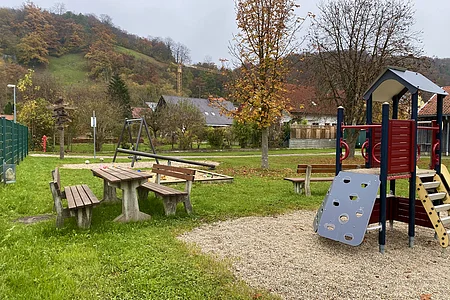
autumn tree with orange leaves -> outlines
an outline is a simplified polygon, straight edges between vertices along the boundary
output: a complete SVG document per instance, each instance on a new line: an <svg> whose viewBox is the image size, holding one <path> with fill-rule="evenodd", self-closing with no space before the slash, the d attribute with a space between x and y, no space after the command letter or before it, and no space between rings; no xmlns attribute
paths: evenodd
<svg viewBox="0 0 450 300"><path fill-rule="evenodd" d="M256 123L262 132L262 155L261 166L264 170L269 168L268 153L268 139L269 127L280 119L282 112L286 107L288 100L285 93L284 82L288 72L285 59L296 48L296 40L295 35L300 28L304 20L296 15L296 9L300 6L292 0L235 0L235 6L237 17L237 25L240 32L234 37L234 45L230 46L230 52L238 60L239 66L238 76L228 86L230 93L230 100L239 103L239 109L229 113L240 123Z"/></svg>

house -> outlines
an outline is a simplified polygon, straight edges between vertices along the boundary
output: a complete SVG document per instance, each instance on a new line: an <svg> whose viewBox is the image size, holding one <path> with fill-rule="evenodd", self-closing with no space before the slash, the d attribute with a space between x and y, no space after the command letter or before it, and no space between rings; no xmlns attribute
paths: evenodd
<svg viewBox="0 0 450 300"><path fill-rule="evenodd" d="M292 118L298 119L302 120L302 124L291 124L290 129L289 148L298 148L302 149L309 148L333 148L335 145L336 127L331 125L336 125L337 119L337 107L329 101L320 100L314 87L307 86L287 85L287 95L290 100L287 109L290 113Z"/></svg>
<svg viewBox="0 0 450 300"><path fill-rule="evenodd" d="M199 110L205 117L206 126L215 127L231 126L233 122L233 119L221 113L220 109L212 105L209 99L193 98L162 95L157 105L157 108L163 106L168 103L172 104L176 104L184 101L189 103L199 109ZM235 109L234 105L230 102L225 100L221 100L221 104L227 109L231 111Z"/></svg>
<svg viewBox="0 0 450 300"><path fill-rule="evenodd" d="M15 118L13 117L15 116L11 115L0 114L0 118L4 118L3 117L7 120L13 121L12 120Z"/></svg>
<svg viewBox="0 0 450 300"><path fill-rule="evenodd" d="M307 125L335 125L337 116L337 106L331 105L330 101L323 101L318 98L316 89L311 86L300 86L291 84L287 86L287 95L290 100L288 110L293 117L305 120Z"/></svg>
<svg viewBox="0 0 450 300"><path fill-rule="evenodd" d="M145 102L145 103L152 111L156 111L155 110L157 106L157 102Z"/></svg>
<svg viewBox="0 0 450 300"><path fill-rule="evenodd" d="M442 111L443 119L443 127L441 146L442 154L447 156L449 155L450 119L450 96L446 96L443 100L443 113ZM437 113L436 108L437 96L435 93L419 110L418 114L419 120L419 124L422 126L430 126L429 121L436 119ZM432 143L431 131L418 130L418 144L420 144L422 152L430 152L431 143ZM450 86L442 87L446 92L450 94Z"/></svg>

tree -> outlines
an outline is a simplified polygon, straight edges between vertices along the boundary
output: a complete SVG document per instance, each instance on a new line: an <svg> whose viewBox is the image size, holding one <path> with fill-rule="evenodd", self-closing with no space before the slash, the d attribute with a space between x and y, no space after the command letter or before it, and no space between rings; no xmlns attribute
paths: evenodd
<svg viewBox="0 0 450 300"><path fill-rule="evenodd" d="M61 2L58 2L54 4L50 10L53 13L57 15L62 15L67 11L66 8L65 4Z"/></svg>
<svg viewBox="0 0 450 300"><path fill-rule="evenodd" d="M13 104L10 102L9 102L4 106L3 111L3 113L7 115L12 115L13 113Z"/></svg>
<svg viewBox="0 0 450 300"><path fill-rule="evenodd" d="M109 81L107 93L110 100L118 105L122 114L122 118L131 118L132 114L130 102L130 96L127 87L125 83L118 74L114 74L111 78L110 83Z"/></svg>
<svg viewBox="0 0 450 300"><path fill-rule="evenodd" d="M37 145L39 145L43 135L52 136L54 127L54 120L52 116L52 111L48 107L50 106L50 102L42 98L36 98L38 99L29 100L22 105L18 111L19 111L17 118L20 123L25 125L29 127L30 131L31 138L30 143L31 149L35 149Z"/></svg>
<svg viewBox="0 0 450 300"><path fill-rule="evenodd" d="M49 62L47 58L48 55L47 44L38 33L33 32L22 38L17 46L18 54L18 58L20 62L26 65L45 64Z"/></svg>
<svg viewBox="0 0 450 300"><path fill-rule="evenodd" d="M236 0L237 25L240 32L234 38L235 44L230 48L230 52L238 59L240 66L237 78L229 85L230 91L230 98L239 103L239 109L230 113L238 122L245 123L254 122L262 131L262 153L261 168L269 168L268 153L268 129L273 123L278 121L288 102L285 94L284 81L288 71L284 58L295 49L295 34L300 28L303 20L296 16L295 9L299 7L293 0Z"/></svg>
<svg viewBox="0 0 450 300"><path fill-rule="evenodd" d="M119 59L119 55L114 51L114 42L115 42L113 33L103 24L100 24L92 28L94 35L95 41L90 45L89 50L85 56L88 60L90 71L90 76L94 78L102 77L106 82L110 80L111 76L115 70L116 64Z"/></svg>
<svg viewBox="0 0 450 300"><path fill-rule="evenodd" d="M161 129L165 133L172 137L172 149L175 141L175 137L178 137L179 145L179 149L185 149L192 148L192 143L197 137L202 136L205 126L205 119L202 113L193 105L186 101L181 101L180 103L174 104L167 103L164 107L158 109L157 113L159 114L161 120L165 120Z"/></svg>
<svg viewBox="0 0 450 300"><path fill-rule="evenodd" d="M316 50L314 67L319 89L325 95L329 94L337 106L342 104L345 108L345 123L350 124L360 124L365 122L365 109L362 97L369 86L387 65L405 66L411 62L411 56L416 57L420 52L415 44L417 40L417 33L412 31L413 19L413 7L410 1L394 0L373 1L369 0L332 0L319 5L320 14L313 22L313 35L311 35L311 44ZM349 155L353 156L358 133L348 134L347 139L351 148Z"/></svg>
<svg viewBox="0 0 450 300"><path fill-rule="evenodd" d="M51 15L47 12L42 11L39 7L35 6L32 2L29 2L23 6L24 16L24 21L17 25L20 37L21 37L20 42L17 46L18 53L18 60L23 63L28 65L41 64L45 65L48 64L48 49L56 47L56 33L54 27L50 23Z"/></svg>
<svg viewBox="0 0 450 300"><path fill-rule="evenodd" d="M96 150L101 152L102 145L106 142L107 138L114 137L118 137L122 128L123 124L120 120L121 116L121 112L117 108L117 104L107 99L104 91L105 87L93 86L88 88L84 87L82 88L78 87L74 88L69 94L70 99L78 109L74 113L75 118L74 122L77 127L78 134L83 133L91 133L90 118L94 110L96 113L97 126L96 131Z"/></svg>

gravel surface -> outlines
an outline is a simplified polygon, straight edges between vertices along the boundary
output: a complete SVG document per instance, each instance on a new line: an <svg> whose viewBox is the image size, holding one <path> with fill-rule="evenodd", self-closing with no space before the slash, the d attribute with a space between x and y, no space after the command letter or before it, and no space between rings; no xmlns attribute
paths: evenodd
<svg viewBox="0 0 450 300"><path fill-rule="evenodd" d="M425 296L432 296L423 299L450 299L450 272L446 272L450 259L449 250L443 251L434 238L434 230L416 226L415 248L408 248L407 224L396 222L393 230L388 229L385 255L378 253L378 232L369 232L360 246L353 247L319 237L312 228L315 212L307 211L298 211L293 213L271 217L248 217L205 225L186 233L179 237L183 242L196 244L203 252L232 262L232 270L236 276L244 280L251 286L264 288L286 299L418 299Z"/></svg>

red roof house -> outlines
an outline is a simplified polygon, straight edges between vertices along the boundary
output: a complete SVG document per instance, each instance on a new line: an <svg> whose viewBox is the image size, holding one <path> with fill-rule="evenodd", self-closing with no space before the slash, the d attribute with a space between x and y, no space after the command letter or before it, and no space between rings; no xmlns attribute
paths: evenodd
<svg viewBox="0 0 450 300"><path fill-rule="evenodd" d="M425 105L420 108L418 113L420 118L421 117L436 116L437 114L436 108L437 106L437 96L435 93L425 104ZM442 88L449 94L449 95L444 98L443 103L443 116L450 116L450 86L446 86Z"/></svg>
<svg viewBox="0 0 450 300"><path fill-rule="evenodd" d="M329 124L336 124L337 106L333 105L331 101L320 99L316 90L313 86L309 86L287 85L287 93L290 100L288 110L294 117L298 117L308 122L308 124L322 125Z"/></svg>

